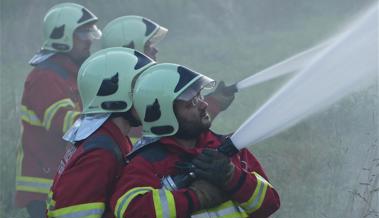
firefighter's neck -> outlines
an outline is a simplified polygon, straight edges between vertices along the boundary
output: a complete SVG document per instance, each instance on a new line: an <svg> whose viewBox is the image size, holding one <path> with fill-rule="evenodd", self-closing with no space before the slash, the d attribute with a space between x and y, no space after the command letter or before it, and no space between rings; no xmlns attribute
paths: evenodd
<svg viewBox="0 0 379 218"><path fill-rule="evenodd" d="M116 118L111 118L111 120L120 130L124 136L127 136L131 128L131 126L127 120L121 117L114 117Z"/></svg>
<svg viewBox="0 0 379 218"><path fill-rule="evenodd" d="M176 141L177 141L179 145L183 146L185 148L193 148L195 147L197 143L197 139L195 138L190 139L186 139L175 137L174 137Z"/></svg>

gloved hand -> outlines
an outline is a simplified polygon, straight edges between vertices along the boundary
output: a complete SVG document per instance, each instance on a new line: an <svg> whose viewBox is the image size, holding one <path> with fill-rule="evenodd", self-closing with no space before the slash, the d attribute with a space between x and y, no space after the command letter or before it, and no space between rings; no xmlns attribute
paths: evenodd
<svg viewBox="0 0 379 218"><path fill-rule="evenodd" d="M191 169L195 174L198 178L206 180L219 187L224 188L231 179L234 171L234 167L235 167L228 157L216 150L207 148L202 151L203 152L194 158L192 162L195 167Z"/></svg>
<svg viewBox="0 0 379 218"><path fill-rule="evenodd" d="M224 202L228 199L227 194L221 190L216 186L204 180L198 179L197 179L188 187L191 189L195 192L198 199L199 200L201 209L206 209L214 207Z"/></svg>
<svg viewBox="0 0 379 218"><path fill-rule="evenodd" d="M207 96L214 98L217 103L221 112L227 109L233 101L235 97L235 93L237 90L235 86L225 86L225 85L224 81L220 81L218 84L218 85L214 91Z"/></svg>

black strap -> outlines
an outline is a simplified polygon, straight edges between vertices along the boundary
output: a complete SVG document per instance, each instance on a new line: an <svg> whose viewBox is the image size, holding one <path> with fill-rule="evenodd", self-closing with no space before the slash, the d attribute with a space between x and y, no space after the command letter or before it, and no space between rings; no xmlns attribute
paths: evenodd
<svg viewBox="0 0 379 218"><path fill-rule="evenodd" d="M49 59L37 64L36 67L38 68L45 69L49 69L56 73L61 77L64 79L67 79L69 74L69 72L64 68L56 63L52 62Z"/></svg>
<svg viewBox="0 0 379 218"><path fill-rule="evenodd" d="M137 156L141 156L146 160L152 163L158 161L165 159L167 157L168 151L164 146L157 141L154 142L149 144L144 145L140 148L139 149L134 151L127 156L128 161L130 161Z"/></svg>
<svg viewBox="0 0 379 218"><path fill-rule="evenodd" d="M125 163L123 155L119 145L109 136L104 134L100 134L102 135L94 135L89 137L83 144L84 150L87 151L95 149L104 149L112 152L116 158L120 163Z"/></svg>

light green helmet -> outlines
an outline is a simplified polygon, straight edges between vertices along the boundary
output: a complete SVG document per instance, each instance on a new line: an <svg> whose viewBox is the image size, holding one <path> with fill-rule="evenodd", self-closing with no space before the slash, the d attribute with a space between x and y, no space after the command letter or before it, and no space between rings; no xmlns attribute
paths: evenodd
<svg viewBox="0 0 379 218"><path fill-rule="evenodd" d="M118 47L101 50L89 57L82 65L78 74L78 86L83 105L83 114L118 112L126 112L132 107L132 84L137 75L138 75L147 68L155 64L153 60L138 51L131 49Z"/></svg>
<svg viewBox="0 0 379 218"><path fill-rule="evenodd" d="M72 49L73 43L73 34L76 28L85 24L99 20L96 16L86 8L78 4L72 3L64 3L53 6L47 13L44 18L43 26L44 32L44 41L43 45L41 49L59 52L68 52Z"/></svg>
<svg viewBox="0 0 379 218"><path fill-rule="evenodd" d="M163 39L167 33L167 29L148 19L140 16L124 16L115 19L106 25L103 30L102 43L102 48L115 47L124 47L133 48L141 52L144 52L144 48L147 41L154 45Z"/></svg>
<svg viewBox="0 0 379 218"><path fill-rule="evenodd" d="M152 66L142 73L137 80L134 88L133 99L134 106L139 116L142 123L144 136L154 137L174 135L178 130L179 125L176 116L175 116L173 104L176 99L180 100L189 101L195 96L204 88L211 88L215 86L215 81L205 76L180 65L168 63L163 63Z"/></svg>

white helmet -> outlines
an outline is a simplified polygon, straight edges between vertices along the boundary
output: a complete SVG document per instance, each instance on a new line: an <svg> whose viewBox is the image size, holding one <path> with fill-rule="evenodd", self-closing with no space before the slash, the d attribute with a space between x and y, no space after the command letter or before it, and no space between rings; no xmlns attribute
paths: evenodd
<svg viewBox="0 0 379 218"><path fill-rule="evenodd" d="M71 50L73 45L73 34L76 28L85 24L99 20L93 13L83 6L73 3L63 3L53 6L47 13L44 18L43 29L44 27L44 41L43 45L41 49L59 52L67 52Z"/></svg>
<svg viewBox="0 0 379 218"><path fill-rule="evenodd" d="M113 48L104 49L95 53L84 62L79 71L77 80L79 91L83 105L83 114L103 113L112 112L126 112L132 107L132 84L137 75L150 66L156 64L153 60L138 51L131 49L119 47L115 47Z"/></svg>
<svg viewBox="0 0 379 218"><path fill-rule="evenodd" d="M144 136L154 137L174 135L178 130L179 125L173 109L173 104L176 99L187 101L191 99L195 96L204 88L213 88L216 82L206 76L180 65L168 63L163 63L161 64L157 64L144 71L138 78L134 88L133 99L134 103L133 103L142 123Z"/></svg>
<svg viewBox="0 0 379 218"><path fill-rule="evenodd" d="M103 30L102 45L103 48L114 47L124 47L133 48L141 52L144 52L144 48L147 41L148 41L153 45L155 45L164 38L167 33L167 29L152 21L146 18L139 16L124 16L115 19L108 23Z"/></svg>

